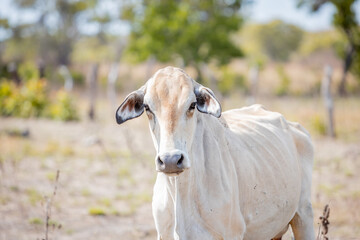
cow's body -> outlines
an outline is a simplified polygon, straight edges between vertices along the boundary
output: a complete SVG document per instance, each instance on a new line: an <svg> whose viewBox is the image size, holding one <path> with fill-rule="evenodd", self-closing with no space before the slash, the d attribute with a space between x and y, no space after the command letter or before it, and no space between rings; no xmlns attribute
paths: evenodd
<svg viewBox="0 0 360 240"><path fill-rule="evenodd" d="M153 213L158 234L158 239L166 240L170 239L197 240L217 239L221 240L250 239L279 239L291 223L296 240L314 240L313 220L310 196L313 150L309 135L299 124L286 121L282 115L265 110L259 105L224 112L219 119L207 114L197 113L183 118L189 122L189 129L183 129L181 123L173 123L171 118L164 119L163 114L179 119L182 115L170 114L175 108L171 100L166 104L173 107L171 111L166 111L164 104L148 117L152 122L150 126L158 156L162 159L170 155L160 154L165 151L170 152L177 148L183 151L185 168L182 164L182 156L178 174L159 172L154 188L153 204ZM163 86L160 80L156 83L157 74L148 84L144 99L159 99L160 94L158 90L168 87L168 82ZM166 67L165 71L172 73L165 76L174 78L174 73L182 74ZM180 84L182 80L178 81L183 94L191 94ZM193 131L190 137L176 130ZM210 99L205 98L201 101L197 95L197 101L199 106ZM179 107L184 100L175 99ZM129 107L125 105L119 109L124 112ZM213 116L217 107L209 108ZM174 142L174 138L181 139L180 143ZM165 90L168 95L172 92Z"/></svg>
<svg viewBox="0 0 360 240"><path fill-rule="evenodd" d="M302 186L302 170L305 178L303 182L308 184L311 178L311 173L303 169L312 169L312 147L308 134L297 124L287 122L284 117L277 113L266 111L260 105L224 112L220 120L204 114L198 124L195 140L189 157L193 159L193 166L180 176L170 178L163 174L159 173L154 189L153 211L157 228L163 239L188 239L266 239L274 237L285 229L295 215L301 205L310 204L310 186L305 186L308 191L304 202L300 200ZM312 212L308 211L309 217L312 220Z"/></svg>

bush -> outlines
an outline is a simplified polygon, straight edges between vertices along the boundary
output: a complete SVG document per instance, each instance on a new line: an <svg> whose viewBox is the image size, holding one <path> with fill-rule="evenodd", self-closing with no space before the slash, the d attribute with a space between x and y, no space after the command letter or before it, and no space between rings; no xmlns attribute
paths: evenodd
<svg viewBox="0 0 360 240"><path fill-rule="evenodd" d="M319 135L326 135L326 131L327 131L325 122L323 118L319 115L316 115L311 118L311 127L314 132Z"/></svg>
<svg viewBox="0 0 360 240"><path fill-rule="evenodd" d="M286 73L283 66L281 65L277 67L277 72L280 78L280 85L276 88L275 93L278 96L284 96L288 94L289 92L290 83L290 79L288 75Z"/></svg>
<svg viewBox="0 0 360 240"><path fill-rule="evenodd" d="M0 84L0 114L3 116L11 116L27 118L32 117L40 117L42 114L48 102L48 98L45 91L46 84L44 80L29 80L21 87L17 87L14 83L6 81L2 81Z"/></svg>
<svg viewBox="0 0 360 240"><path fill-rule="evenodd" d="M20 64L18 70L21 79L22 79L25 81L36 79L39 79L39 71L36 65L32 62L25 62L27 63Z"/></svg>
<svg viewBox="0 0 360 240"><path fill-rule="evenodd" d="M221 68L221 72L222 76L221 79L218 83L218 88L220 92L224 95L228 95L233 91L236 89L241 89L239 88L245 89L245 79L242 75L238 75L230 70L228 67L223 67Z"/></svg>
<svg viewBox="0 0 360 240"><path fill-rule="evenodd" d="M31 117L40 117L45 108L48 101L45 91L45 81L41 80L28 80L26 84L21 87L17 87L14 83L7 81L2 81L0 84L0 114L3 116L11 116L28 118Z"/></svg>
<svg viewBox="0 0 360 240"><path fill-rule="evenodd" d="M78 120L79 118L75 107L69 94L63 90L61 90L57 92L56 96L56 100L49 108L48 116L53 119L65 121Z"/></svg>
<svg viewBox="0 0 360 240"><path fill-rule="evenodd" d="M56 95L55 101L51 102L46 86L46 81L42 79L29 79L21 87L17 86L12 82L4 80L0 82L0 116L9 116L25 118L36 117L34 118L43 117L48 117L53 119L57 119L65 121L74 120L78 120L77 112L69 95L63 91L59 91Z"/></svg>
<svg viewBox="0 0 360 240"><path fill-rule="evenodd" d="M75 71L71 71L71 75L73 79L75 85L82 86L85 84L85 76L80 72Z"/></svg>
<svg viewBox="0 0 360 240"><path fill-rule="evenodd" d="M36 80L32 79L27 81L25 85L20 89L20 95L19 110L16 114L17 116L25 118L34 117L39 117L43 116L43 114L49 102L49 98L46 91L46 84L45 80Z"/></svg>

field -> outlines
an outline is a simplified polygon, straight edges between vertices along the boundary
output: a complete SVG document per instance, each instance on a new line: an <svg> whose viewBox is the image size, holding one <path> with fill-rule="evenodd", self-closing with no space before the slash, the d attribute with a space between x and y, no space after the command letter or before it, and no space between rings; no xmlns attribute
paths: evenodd
<svg viewBox="0 0 360 240"><path fill-rule="evenodd" d="M156 239L156 233L151 212L152 189L156 175L154 161L155 153L145 117L139 118L120 126L115 123L114 110L108 108L104 100L99 105L98 119L94 122L86 121L65 123L47 120L0 118L0 240L27 239L45 239L46 208L52 198L49 233L49 239L103 239ZM329 238L345 240L360 239L360 150L360 100L355 98L338 99L335 106L337 139L332 139L324 136L325 126L325 111L321 99L315 98L286 97L258 99L267 109L282 112L288 120L299 122L311 132L315 147L315 156L312 195L314 210L314 223L317 232L319 218L325 205L329 204L331 209ZM223 101L223 110L246 105L246 99L234 97ZM56 170L60 171L58 182L56 180ZM55 185L57 185L56 195L52 197Z"/></svg>

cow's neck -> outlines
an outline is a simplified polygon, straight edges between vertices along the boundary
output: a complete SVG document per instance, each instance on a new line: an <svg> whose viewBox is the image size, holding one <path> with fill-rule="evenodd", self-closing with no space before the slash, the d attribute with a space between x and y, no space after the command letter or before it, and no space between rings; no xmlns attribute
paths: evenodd
<svg viewBox="0 0 360 240"><path fill-rule="evenodd" d="M221 202L214 204L208 198L218 194L223 193L224 186L222 174L226 174L221 165L221 156L216 154L221 154L219 142L224 140L223 134L223 126L218 119L205 114L204 116L199 118L195 135L191 150L189 154L191 161L191 167L177 177L168 177L160 173L162 180L166 183L164 186L169 197L167 203L167 208L171 213L175 235L187 232L193 223L203 223L205 229L207 224L204 220L208 210L214 206L214 211L219 210L215 208L222 204ZM217 236L216 231L210 234ZM227 202L223 204L229 204Z"/></svg>

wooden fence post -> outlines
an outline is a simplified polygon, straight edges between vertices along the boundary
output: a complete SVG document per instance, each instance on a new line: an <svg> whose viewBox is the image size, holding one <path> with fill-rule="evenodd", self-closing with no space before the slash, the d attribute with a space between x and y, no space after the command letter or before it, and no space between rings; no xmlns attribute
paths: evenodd
<svg viewBox="0 0 360 240"><path fill-rule="evenodd" d="M334 138L335 136L334 115L334 104L333 97L331 93L332 72L333 71L331 66L327 65L324 68L324 76L322 80L322 85L321 90L323 98L327 112L327 118L328 122L327 127L327 133L330 137Z"/></svg>
<svg viewBox="0 0 360 240"><path fill-rule="evenodd" d="M96 63L92 65L89 78L89 98L90 104L88 113L90 120L94 120L95 118L95 107L96 103L97 87L97 80L99 64L97 63Z"/></svg>

